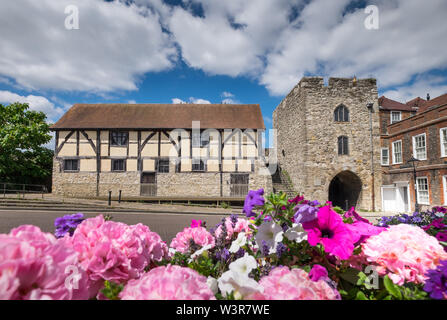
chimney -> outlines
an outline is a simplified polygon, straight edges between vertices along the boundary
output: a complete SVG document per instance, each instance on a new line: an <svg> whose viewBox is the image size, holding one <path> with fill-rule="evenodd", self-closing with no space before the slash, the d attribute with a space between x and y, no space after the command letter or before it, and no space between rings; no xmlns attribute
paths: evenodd
<svg viewBox="0 0 447 320"><path fill-rule="evenodd" d="M425 100L430 101L430 95L431 94L427 93L427 99Z"/></svg>

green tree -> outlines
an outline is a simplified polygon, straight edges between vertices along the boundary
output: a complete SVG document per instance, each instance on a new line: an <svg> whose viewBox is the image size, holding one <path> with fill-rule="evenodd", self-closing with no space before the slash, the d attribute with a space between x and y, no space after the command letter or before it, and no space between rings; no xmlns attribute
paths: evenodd
<svg viewBox="0 0 447 320"><path fill-rule="evenodd" d="M53 151L41 146L51 141L51 136L49 133L49 125L46 121L46 115L42 112L29 110L29 104L14 103L6 106L0 105L0 181L19 183L31 183L46 184L51 179Z"/></svg>

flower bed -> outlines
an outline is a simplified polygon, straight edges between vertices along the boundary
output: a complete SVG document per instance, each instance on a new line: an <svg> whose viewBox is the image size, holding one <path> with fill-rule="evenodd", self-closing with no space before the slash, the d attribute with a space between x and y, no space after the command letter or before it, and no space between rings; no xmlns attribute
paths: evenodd
<svg viewBox="0 0 447 320"><path fill-rule="evenodd" d="M142 223L130 226L100 215L86 220L82 214L68 215L55 220L55 235L44 233L37 227L26 225L14 229L8 234L0 234L0 299L192 299L321 300L359 299L381 300L447 299L447 209L437 207L428 212L382 218L376 226L360 216L354 209L344 212L328 203L322 204L299 197L288 199L284 193L265 196L263 190L251 191L246 199L242 216L233 215L225 218L208 231L204 222L193 220L190 226L179 232L169 245Z"/></svg>

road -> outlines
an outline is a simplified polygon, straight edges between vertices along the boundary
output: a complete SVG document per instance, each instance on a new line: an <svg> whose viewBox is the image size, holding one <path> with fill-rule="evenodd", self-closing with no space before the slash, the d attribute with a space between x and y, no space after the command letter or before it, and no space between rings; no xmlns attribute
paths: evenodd
<svg viewBox="0 0 447 320"><path fill-rule="evenodd" d="M199 219L206 222L208 229L212 227L216 224L221 221L224 216L213 214L212 215L202 214L193 215L189 214L145 213L119 212L121 213L112 213L113 221L122 222L130 225L140 223L148 226L152 231L156 232L169 244L172 238L174 238L177 232L182 231L185 226L189 226L192 219ZM42 231L54 233L54 219L67 214L67 211L46 211L28 210L0 209L0 233L8 233L11 229L23 224L31 224L40 227ZM84 212L86 217L93 217L99 214L98 212L89 212Z"/></svg>

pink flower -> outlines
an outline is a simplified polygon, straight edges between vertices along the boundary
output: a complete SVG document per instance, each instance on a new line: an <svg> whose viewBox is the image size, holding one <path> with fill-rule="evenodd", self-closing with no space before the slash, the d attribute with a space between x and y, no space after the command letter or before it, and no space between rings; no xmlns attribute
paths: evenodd
<svg viewBox="0 0 447 320"><path fill-rule="evenodd" d="M371 237L362 244L362 254L368 263L372 263L376 265L376 269L380 276L388 275L395 284L401 285L407 282L412 282L418 284L424 283L426 279L426 274L428 270L435 269L441 260L447 259L447 254L439 243L436 238L429 235L421 228L412 225L404 224L391 226L386 230L377 235Z"/></svg>
<svg viewBox="0 0 447 320"><path fill-rule="evenodd" d="M12 230L8 235L0 234L0 299L24 300L47 299L86 299L90 297L88 290L88 277L79 265L77 252L56 239L52 234L44 233L37 227L29 225L24 225Z"/></svg>
<svg viewBox="0 0 447 320"><path fill-rule="evenodd" d="M145 274L139 279L129 281L119 296L123 300L215 300L215 296L207 284L207 278L201 275L196 271L191 269L174 265L170 265L155 268Z"/></svg>
<svg viewBox="0 0 447 320"><path fill-rule="evenodd" d="M200 220L194 220L194 218L191 222L191 226L189 227L193 228L200 227L202 225L202 221Z"/></svg>
<svg viewBox="0 0 447 320"><path fill-rule="evenodd" d="M288 267L276 267L266 276L262 277L259 283L264 289L263 293L256 296L255 299L278 300L339 300L340 298L339 294L335 289L331 288L325 280L321 279L317 281L312 281L309 276L309 274L302 269L294 268L290 270Z"/></svg>
<svg viewBox="0 0 447 320"><path fill-rule="evenodd" d="M328 278L328 273L325 267L321 266L322 265L315 264L312 268L309 273L309 278L313 281L318 281L323 278L324 279Z"/></svg>
<svg viewBox="0 0 447 320"><path fill-rule="evenodd" d="M366 219L362 217L356 212L354 207L351 208L351 209L346 212L345 211L344 217L347 218L352 218L354 222L356 222L358 221L370 224L369 220Z"/></svg>
<svg viewBox="0 0 447 320"><path fill-rule="evenodd" d="M232 239L234 234L237 233L243 232L248 233L251 231L249 227L249 223L247 219L242 218L238 218L233 229L233 224L230 217L229 219L229 217L225 219L225 224L227 231L227 233L226 240L230 240ZM222 232L222 226L220 225L215 231L215 238L219 238Z"/></svg>
<svg viewBox="0 0 447 320"><path fill-rule="evenodd" d="M71 238L67 236L61 239L70 244L79 254L79 259L82 266L87 272L91 281L102 284L103 280L108 280L120 283L140 277L146 267L153 267L155 263L161 261L167 254L168 248L157 233L151 232L148 227L140 224L130 226L123 223L109 221L105 221L102 215L92 218L84 220L77 228Z"/></svg>
<svg viewBox="0 0 447 320"><path fill-rule="evenodd" d="M303 223L303 227L308 233L308 241L311 246L315 246L319 243L322 244L326 252L333 254L343 260L348 259L352 254L354 247L355 235L350 230L339 215L327 206L326 206L319 209L317 219Z"/></svg>
<svg viewBox="0 0 447 320"><path fill-rule="evenodd" d="M171 241L170 247L182 253L186 253L190 248L191 240L196 244L202 247L210 244L212 248L215 244L215 238L203 227L197 227L195 228L186 228L181 232L177 233L176 237Z"/></svg>
<svg viewBox="0 0 447 320"><path fill-rule="evenodd" d="M377 227L369 223L366 223L361 221L357 221L352 224L345 224L348 229L352 232L353 236L353 242L357 245L364 242L367 239L371 236L376 235L380 233L385 230L387 229L383 227Z"/></svg>

